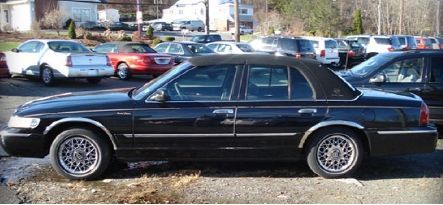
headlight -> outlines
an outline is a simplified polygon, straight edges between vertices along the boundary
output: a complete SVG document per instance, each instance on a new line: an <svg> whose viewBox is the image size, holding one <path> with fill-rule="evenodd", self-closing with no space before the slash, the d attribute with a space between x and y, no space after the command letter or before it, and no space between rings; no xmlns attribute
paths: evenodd
<svg viewBox="0 0 443 205"><path fill-rule="evenodd" d="M24 117L12 116L9 121L8 123L8 127L13 128L35 128L39 125L40 119L38 118L26 118Z"/></svg>

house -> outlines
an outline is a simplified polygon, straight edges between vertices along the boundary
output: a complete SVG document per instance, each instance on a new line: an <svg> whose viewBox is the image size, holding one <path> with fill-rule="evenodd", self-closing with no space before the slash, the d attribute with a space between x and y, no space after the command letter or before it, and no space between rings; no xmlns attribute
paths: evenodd
<svg viewBox="0 0 443 205"><path fill-rule="evenodd" d="M64 20L68 20L70 18L77 22L97 21L98 17L97 6L98 3L102 3L106 0L84 0L77 2L62 0L0 0L0 28L4 29L7 28L19 31L27 31L31 30L31 26L34 21L38 21L42 19L45 13L53 9L59 9L64 16Z"/></svg>
<svg viewBox="0 0 443 205"><path fill-rule="evenodd" d="M171 22L179 20L201 20L205 23L206 15L206 9L203 0L179 0L173 5L169 8L163 10L163 20ZM209 9L210 29L212 30L227 31L234 26L234 4L233 0L209 0ZM240 3L239 7L240 17L240 24L248 27L253 28L253 5L245 4Z"/></svg>
<svg viewBox="0 0 443 205"><path fill-rule="evenodd" d="M106 9L98 11L98 20L101 22L118 22L120 21L120 17L119 10L115 9Z"/></svg>

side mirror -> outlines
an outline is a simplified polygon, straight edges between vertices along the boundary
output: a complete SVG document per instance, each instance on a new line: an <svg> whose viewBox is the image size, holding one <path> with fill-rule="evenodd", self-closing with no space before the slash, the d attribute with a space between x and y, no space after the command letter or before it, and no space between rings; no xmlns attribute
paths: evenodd
<svg viewBox="0 0 443 205"><path fill-rule="evenodd" d="M150 101L151 100L159 102L164 102L168 100L169 98L169 97L164 89L159 89L150 97Z"/></svg>
<svg viewBox="0 0 443 205"><path fill-rule="evenodd" d="M13 52L18 53L19 51L19 49L18 48L14 48L10 50Z"/></svg>
<svg viewBox="0 0 443 205"><path fill-rule="evenodd" d="M386 79L385 78L383 74L377 74L377 75L369 80L370 83L381 83L385 82Z"/></svg>
<svg viewBox="0 0 443 205"><path fill-rule="evenodd" d="M90 50L95 53L97 51L93 48L90 49Z"/></svg>

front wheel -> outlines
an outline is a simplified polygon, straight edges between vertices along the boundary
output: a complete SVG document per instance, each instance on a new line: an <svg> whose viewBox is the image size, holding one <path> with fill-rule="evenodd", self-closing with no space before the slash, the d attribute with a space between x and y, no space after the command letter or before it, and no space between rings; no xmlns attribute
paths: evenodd
<svg viewBox="0 0 443 205"><path fill-rule="evenodd" d="M78 180L90 180L99 177L107 168L111 159L111 153L110 144L101 136L90 130L78 128L73 128L60 133L55 139L50 148L50 157L53 168L61 175L69 179Z"/></svg>
<svg viewBox="0 0 443 205"><path fill-rule="evenodd" d="M308 144L307 159L308 164L311 170L318 175L325 178L339 178L349 176L357 170L363 159L363 147L361 141L355 133L351 130L339 128L333 128L329 129L323 129L316 133Z"/></svg>
<svg viewBox="0 0 443 205"><path fill-rule="evenodd" d="M119 79L124 80L129 80L131 77L131 75L128 64L122 63L118 65L117 70L117 74L119 78Z"/></svg>

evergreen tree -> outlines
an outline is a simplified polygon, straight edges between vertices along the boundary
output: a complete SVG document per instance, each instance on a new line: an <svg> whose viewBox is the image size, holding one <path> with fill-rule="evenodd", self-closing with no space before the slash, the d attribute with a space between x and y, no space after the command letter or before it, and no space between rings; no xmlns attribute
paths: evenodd
<svg viewBox="0 0 443 205"><path fill-rule="evenodd" d="M362 34L364 33L363 28L363 26L361 14L361 10L360 9L356 9L358 10L355 10L353 17L353 26L354 34Z"/></svg>
<svg viewBox="0 0 443 205"><path fill-rule="evenodd" d="M75 26L75 22L73 21L72 20L68 28L68 37L71 39L76 39L77 35L76 37Z"/></svg>

